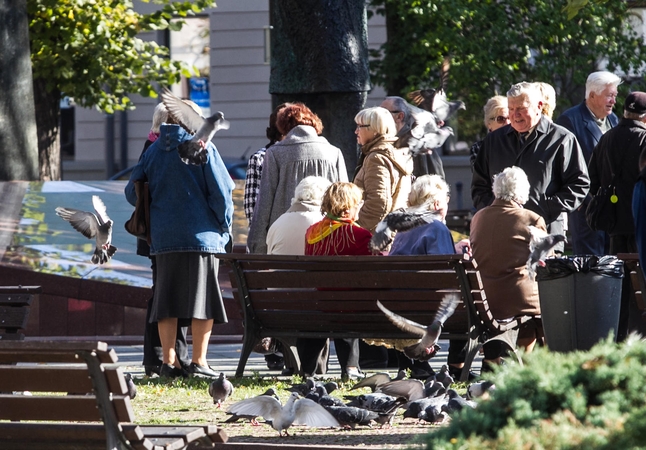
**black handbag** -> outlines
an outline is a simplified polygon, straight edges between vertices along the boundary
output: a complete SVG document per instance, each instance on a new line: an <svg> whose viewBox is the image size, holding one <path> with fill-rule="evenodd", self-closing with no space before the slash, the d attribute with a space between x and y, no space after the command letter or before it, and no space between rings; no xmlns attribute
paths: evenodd
<svg viewBox="0 0 646 450"><path fill-rule="evenodd" d="M612 166L608 152L606 152L607 161L612 175L611 181L609 185L599 187L597 193L593 195L586 209L585 214L586 221L589 227L595 231L603 231L609 233L613 231L616 223L616 213L618 198L616 194L615 180L619 178L619 173L615 173ZM619 168L621 172L623 161L623 157Z"/></svg>
<svg viewBox="0 0 646 450"><path fill-rule="evenodd" d="M150 198L148 182L141 180L134 182L135 190L137 197L135 208L130 219L125 222L124 226L127 232L142 240L146 240L149 245L151 244L150 233L150 211L149 213Z"/></svg>

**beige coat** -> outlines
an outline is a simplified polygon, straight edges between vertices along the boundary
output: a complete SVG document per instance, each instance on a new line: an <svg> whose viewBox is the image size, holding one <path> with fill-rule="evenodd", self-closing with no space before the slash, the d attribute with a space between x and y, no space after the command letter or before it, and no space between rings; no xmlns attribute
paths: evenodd
<svg viewBox="0 0 646 450"><path fill-rule="evenodd" d="M411 190L413 166L413 162L407 148L397 149L393 146L393 142L386 140L382 135L362 146L362 162L354 179L354 183L363 190L364 203L359 212L358 224L374 233L377 224L389 213L398 208L407 206L408 196Z"/></svg>
<svg viewBox="0 0 646 450"><path fill-rule="evenodd" d="M545 231L546 227L544 219L536 213L518 206L514 203L497 199L489 206L479 211L474 215L470 227L470 241L474 259L477 263L486 295L493 315L497 319L504 319L527 314L531 315L540 314L540 307L537 282L528 277L526 267L529 251L530 232L527 226L531 225Z"/></svg>

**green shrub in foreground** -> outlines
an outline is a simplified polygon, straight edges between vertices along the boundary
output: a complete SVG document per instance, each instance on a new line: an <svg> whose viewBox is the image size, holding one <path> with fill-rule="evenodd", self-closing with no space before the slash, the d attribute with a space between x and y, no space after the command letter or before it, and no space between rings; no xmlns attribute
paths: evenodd
<svg viewBox="0 0 646 450"><path fill-rule="evenodd" d="M491 399L482 401L475 410L468 410L455 417L449 425L425 436L424 440L428 449L502 449L629 449L646 448L646 342L633 334L624 344L616 344L608 340L598 344L589 351L564 354L551 352L543 347L523 356L524 366L512 363L501 368L492 378L497 388Z"/></svg>

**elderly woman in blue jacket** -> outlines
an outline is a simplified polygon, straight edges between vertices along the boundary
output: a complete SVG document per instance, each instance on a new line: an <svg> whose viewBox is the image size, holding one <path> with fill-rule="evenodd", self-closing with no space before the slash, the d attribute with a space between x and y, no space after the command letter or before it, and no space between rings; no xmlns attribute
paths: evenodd
<svg viewBox="0 0 646 450"><path fill-rule="evenodd" d="M232 238L230 233L233 213L232 192L234 185L220 156L212 143L205 143L208 156L206 164L200 166L183 164L177 152L178 145L193 137L179 125L161 125L159 138L151 145L134 168L125 190L127 201L135 206L136 198L134 184L135 180L148 180L150 193L151 253L156 257L157 276L150 322L157 321L163 352L163 363L159 375L170 377L193 375L215 377L216 373L207 365L206 354L213 324L228 322L218 282L218 253L223 253ZM192 329L193 349L191 364L184 370L175 356L175 337L178 320L190 323Z"/></svg>

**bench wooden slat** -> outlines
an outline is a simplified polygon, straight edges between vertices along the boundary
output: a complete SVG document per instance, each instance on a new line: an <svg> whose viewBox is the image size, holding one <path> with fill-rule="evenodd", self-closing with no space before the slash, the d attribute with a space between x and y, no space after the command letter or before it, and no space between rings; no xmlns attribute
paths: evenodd
<svg viewBox="0 0 646 450"><path fill-rule="evenodd" d="M407 303L426 302L430 301L439 303L448 292L460 292L455 289L438 290L418 289L394 290L376 290L370 289L350 291L303 289L279 289L273 288L269 290L250 290L249 294L253 299L255 304L260 307L275 302L284 306L289 303L299 302L304 299L308 299L299 303L305 308L312 302L365 302L376 306L376 300L402 302L397 306L406 307Z"/></svg>
<svg viewBox="0 0 646 450"><path fill-rule="evenodd" d="M24 306L30 306L32 302L33 298L33 294L27 294L23 293L17 294L18 293L10 294L4 293L0 291L0 306L17 306L15 307Z"/></svg>
<svg viewBox="0 0 646 450"><path fill-rule="evenodd" d="M116 363L118 359L114 349L109 349L104 342L90 341L67 342L51 341L23 341L19 342L5 341L0 341L0 363L30 362L39 363L82 363L84 362L75 355L74 351L94 351L101 363Z"/></svg>
<svg viewBox="0 0 646 450"><path fill-rule="evenodd" d="M92 384L88 374L87 368L79 366L77 367L60 367L50 366L42 368L41 367L19 366L12 365L10 366L0 366L0 385L4 391L58 392L71 392L81 394L87 393L92 391Z"/></svg>
<svg viewBox="0 0 646 450"><path fill-rule="evenodd" d="M97 407L96 397L92 395L52 395L48 396L36 395L14 395L0 394L0 420L30 420L53 421L101 421L101 416ZM114 395L112 401L119 421L130 422L134 421L134 414L129 397Z"/></svg>

